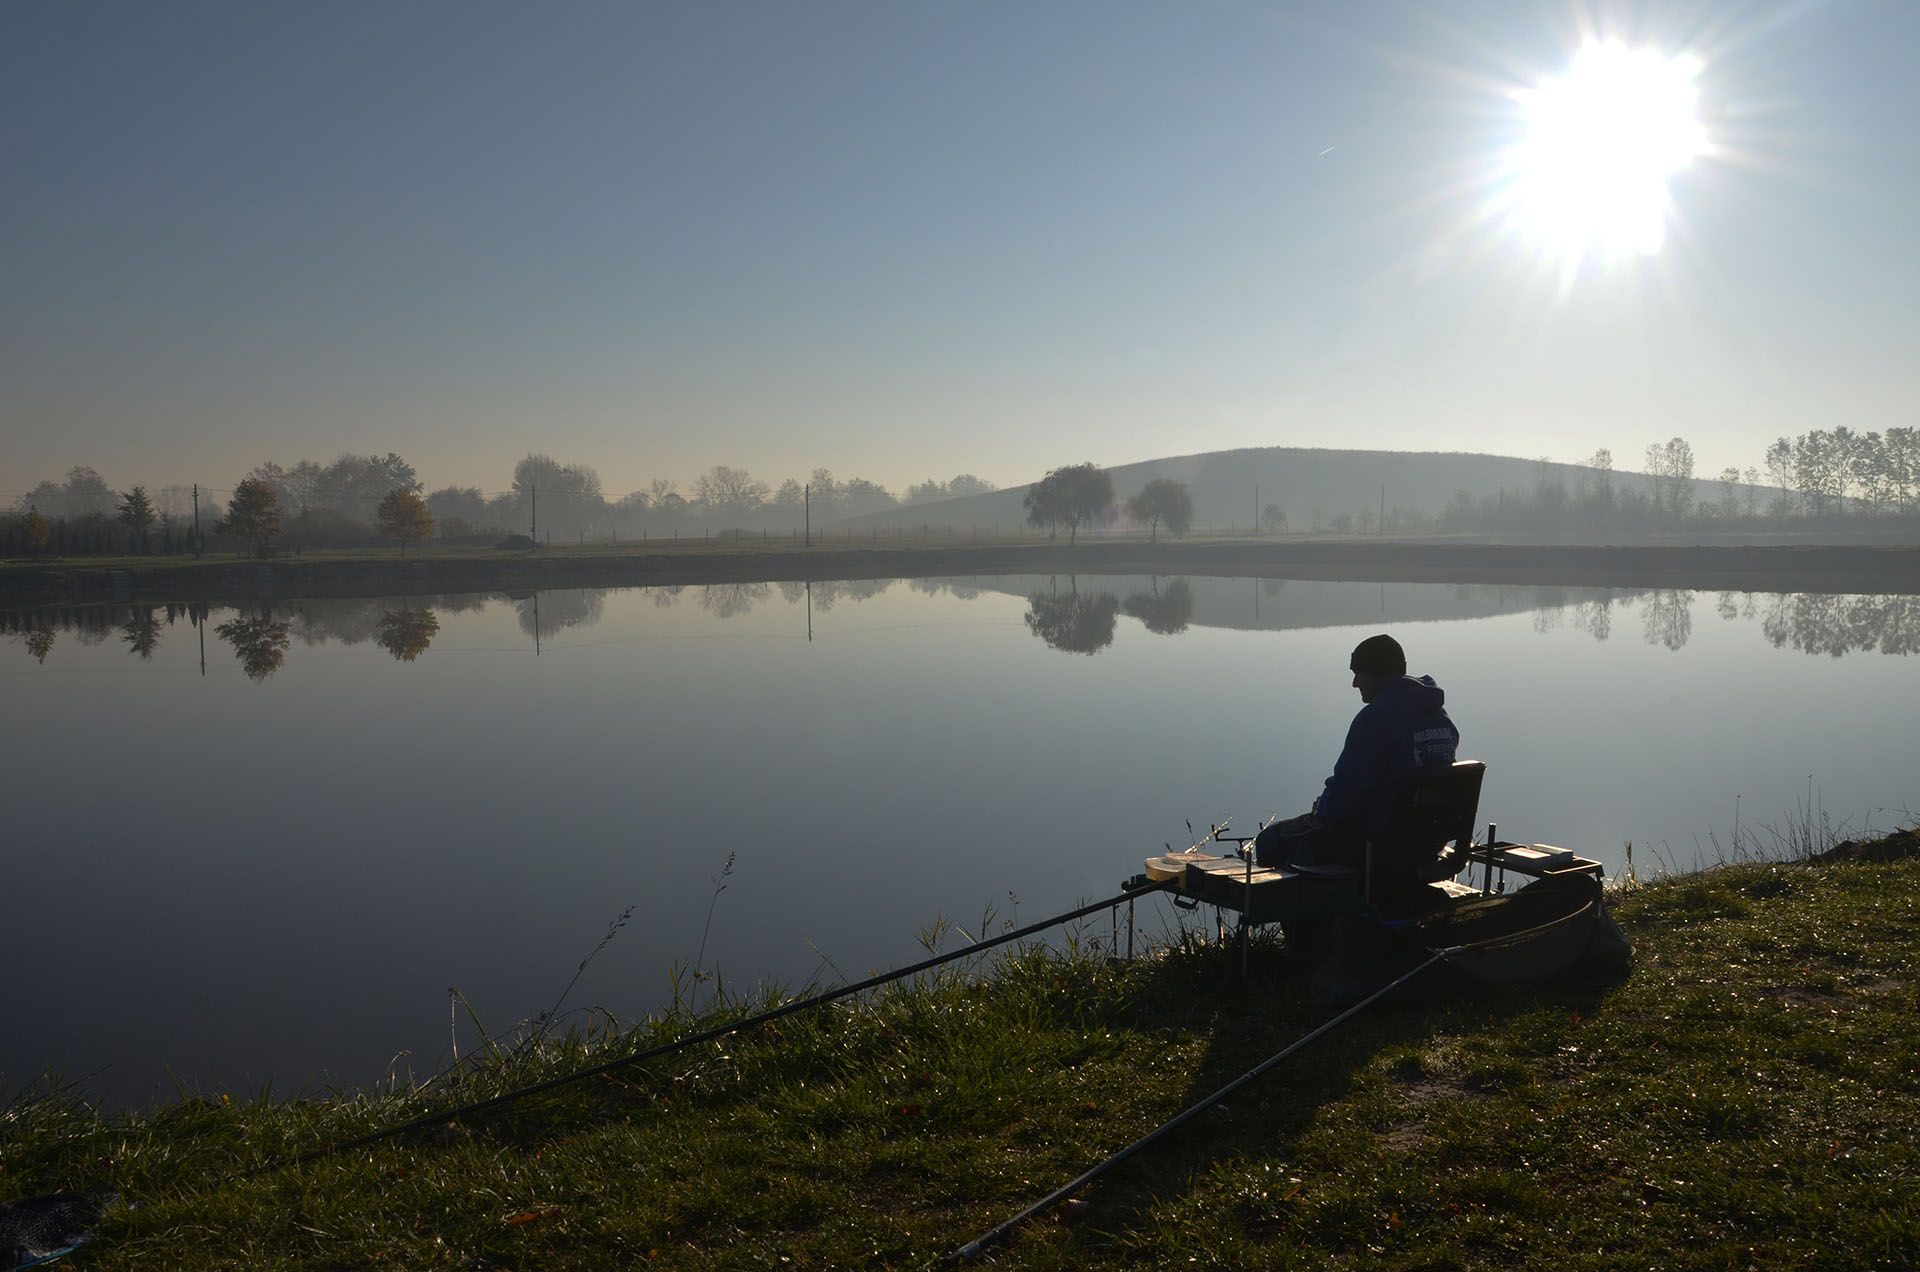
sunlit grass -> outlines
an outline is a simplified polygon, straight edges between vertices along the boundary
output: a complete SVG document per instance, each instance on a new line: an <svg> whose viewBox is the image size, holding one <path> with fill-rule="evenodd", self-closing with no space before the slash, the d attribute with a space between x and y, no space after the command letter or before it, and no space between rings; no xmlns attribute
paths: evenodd
<svg viewBox="0 0 1920 1272"><path fill-rule="evenodd" d="M454 1103L610 1058L769 1002L736 994L702 1015L575 1031L428 1086L290 1101L194 1097L125 1118L96 1114L66 1090L15 1105L0 1123L0 1197L106 1187L139 1204L110 1210L87 1267L240 1266L596 1267L650 1261L669 1266L916 1266L951 1250L1291 1041L1318 1020L1279 948L1261 941L1245 983L1232 958L1189 938L1154 957L1116 963L1092 942L1019 950L993 967L957 970L775 1024L436 1131L292 1170L221 1182L229 1174ZM1078 1223L1038 1222L997 1257L1013 1265L1476 1267L1511 1266L1911 1266L1920 1255L1920 1078L1910 1061L1920 1048L1918 861L1819 867L1753 863L1647 884L1617 898L1618 916L1636 946L1636 970L1626 983L1377 1008L1091 1190Z"/></svg>

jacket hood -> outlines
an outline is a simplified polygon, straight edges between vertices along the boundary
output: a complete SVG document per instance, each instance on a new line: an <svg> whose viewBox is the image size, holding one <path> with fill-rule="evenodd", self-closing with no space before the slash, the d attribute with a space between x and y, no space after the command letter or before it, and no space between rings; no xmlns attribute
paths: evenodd
<svg viewBox="0 0 1920 1272"><path fill-rule="evenodd" d="M1385 681L1376 692L1376 699L1387 698L1399 701L1423 713L1431 713L1442 708L1445 700L1444 692L1430 676L1402 676Z"/></svg>

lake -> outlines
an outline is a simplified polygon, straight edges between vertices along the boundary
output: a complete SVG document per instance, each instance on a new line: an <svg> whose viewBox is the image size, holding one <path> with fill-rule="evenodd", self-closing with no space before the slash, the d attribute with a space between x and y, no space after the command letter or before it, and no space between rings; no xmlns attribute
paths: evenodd
<svg viewBox="0 0 1920 1272"><path fill-rule="evenodd" d="M1329 770L1358 701L1345 668L1357 640L1385 629L1443 686L1467 756L1490 765L1480 814L1507 838L1560 844L1639 871L1711 860L1741 837L1767 844L1813 804L1835 823L1890 828L1913 798L1920 597L1247 579L1061 576L637 589L295 602L260 608L84 606L0 613L0 694L4 694L8 983L0 1078L11 1092L51 1065L115 1104L171 1097L176 1090L288 1092L432 1073L450 1059L450 987L500 1034L548 1007L620 914L632 912L565 1001L630 1017L660 1007L698 962L736 988L849 979L920 955L919 934L940 917L973 934L1112 894L1151 855L1224 817L1247 834L1264 816L1304 811ZM1142 905L1143 932L1174 922L1159 900ZM479 1040L464 1009L456 1025L463 1052Z"/></svg>

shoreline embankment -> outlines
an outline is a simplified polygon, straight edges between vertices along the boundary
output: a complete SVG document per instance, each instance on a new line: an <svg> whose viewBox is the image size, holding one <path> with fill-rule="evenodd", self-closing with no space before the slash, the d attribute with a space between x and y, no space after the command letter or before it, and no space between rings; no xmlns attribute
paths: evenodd
<svg viewBox="0 0 1920 1272"><path fill-rule="evenodd" d="M1491 583L1817 592L1920 592L1920 545L1595 546L1422 542L1288 541L1255 540L1141 541L916 544L907 542L775 547L745 541L547 549L526 552L441 550L409 556L331 553L267 558L127 558L103 561L16 562L0 565L0 605L96 601L273 599L476 592L522 593L559 588L598 588L1006 574L1139 574L1337 579L1350 581Z"/></svg>

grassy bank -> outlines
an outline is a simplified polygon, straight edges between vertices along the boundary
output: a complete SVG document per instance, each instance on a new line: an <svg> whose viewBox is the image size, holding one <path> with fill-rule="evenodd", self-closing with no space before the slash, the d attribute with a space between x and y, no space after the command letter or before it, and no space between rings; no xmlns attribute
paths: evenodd
<svg viewBox="0 0 1920 1272"><path fill-rule="evenodd" d="M239 556L94 558L0 563L0 605L97 600L204 601L529 590L555 588L1008 574L1139 573L1568 585L1675 587L1828 592L1920 591L1920 546L1798 545L1728 546L1654 545L1622 546L1522 545L1464 541L1343 540L1307 537L1253 539L1199 538L1153 543L1141 538L1105 538L1080 542L935 537L824 541L813 546L747 537L722 540L567 546L529 552L441 548L411 554L329 551L259 560Z"/></svg>
<svg viewBox="0 0 1920 1272"><path fill-rule="evenodd" d="M685 1019L571 1039L534 1058L483 1065L456 1089L281 1102L204 1098L115 1119L60 1098L15 1107L0 1125L0 1199L82 1187L116 1189L136 1206L110 1208L83 1267L303 1267L916 1266L943 1255L1298 1037L1320 1020L1278 947L1258 945L1249 981L1219 951L1193 944L1126 964L1091 947L1014 954L990 976L953 974L810 1014L399 1143L221 1185L226 1172L671 1036ZM1920 1261L1920 859L1803 865L1741 865L1639 887L1619 896L1616 915L1636 946L1627 982L1375 1008L1092 1189L1076 1216L1036 1223L992 1257L1013 1266L1908 1268Z"/></svg>

